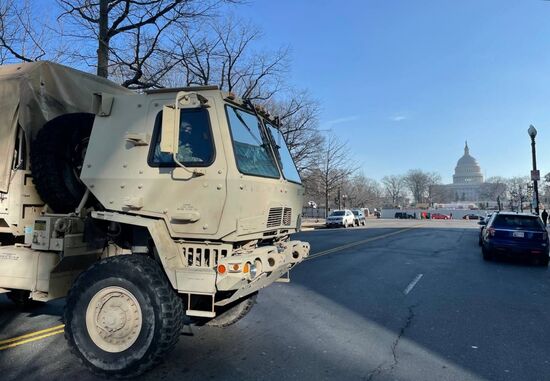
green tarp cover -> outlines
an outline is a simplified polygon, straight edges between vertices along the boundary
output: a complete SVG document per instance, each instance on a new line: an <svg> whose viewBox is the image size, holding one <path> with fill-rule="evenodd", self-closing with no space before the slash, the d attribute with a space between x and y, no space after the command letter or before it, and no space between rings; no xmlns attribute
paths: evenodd
<svg viewBox="0 0 550 381"><path fill-rule="evenodd" d="M24 129L27 148L39 129L48 121L62 114L84 112L93 113L92 106L93 94L103 92L113 94L132 94L131 91L108 80L54 63L44 61L40 62L16 64L0 66L0 192L8 192L18 124Z"/></svg>

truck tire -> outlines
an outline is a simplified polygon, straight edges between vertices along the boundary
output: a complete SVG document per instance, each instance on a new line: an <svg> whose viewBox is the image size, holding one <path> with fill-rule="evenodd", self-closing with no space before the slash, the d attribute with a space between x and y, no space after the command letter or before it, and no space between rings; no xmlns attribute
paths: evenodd
<svg viewBox="0 0 550 381"><path fill-rule="evenodd" d="M68 295L64 314L65 326L65 337L71 350L89 370L103 377L131 378L141 374L158 364L177 343L183 324L184 315L182 301L172 288L161 268L153 259L142 255L133 254L107 258L96 263L78 277Z"/></svg>
<svg viewBox="0 0 550 381"><path fill-rule="evenodd" d="M86 189L80 180L80 174L88 142L91 132L94 118L93 114L80 113L61 116L48 122L38 133L32 144L30 157L33 179L38 193L44 202L56 213L66 213L74 211L79 204Z"/></svg>
<svg viewBox="0 0 550 381"><path fill-rule="evenodd" d="M209 320L206 323L207 326L222 328L229 326L236 323L249 313L253 306L256 302L258 292L255 292L235 302L216 311L217 315L216 317Z"/></svg>

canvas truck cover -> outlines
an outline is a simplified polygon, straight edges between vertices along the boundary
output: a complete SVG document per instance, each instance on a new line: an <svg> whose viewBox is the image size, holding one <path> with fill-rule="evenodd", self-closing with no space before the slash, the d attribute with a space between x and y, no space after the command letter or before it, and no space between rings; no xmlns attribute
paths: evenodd
<svg viewBox="0 0 550 381"><path fill-rule="evenodd" d="M47 122L63 114L74 113L93 113L92 106L93 94L103 92L113 94L132 94L131 91L108 80L54 63L43 61L42 62L24 63L0 66L0 150L3 160L0 160L0 192L8 192L9 181L18 124L24 129L27 147L34 138L41 127Z"/></svg>

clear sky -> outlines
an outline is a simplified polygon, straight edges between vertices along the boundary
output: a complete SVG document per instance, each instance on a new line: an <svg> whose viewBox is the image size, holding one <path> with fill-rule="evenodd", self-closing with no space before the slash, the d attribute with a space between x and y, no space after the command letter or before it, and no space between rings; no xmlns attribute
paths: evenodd
<svg viewBox="0 0 550 381"><path fill-rule="evenodd" d="M366 175L378 179L387 174L400 174L411 168L440 172L444 181L450 181L457 160L462 154L465 139L487 176L505 176L528 175L531 166L530 141L526 131L531 122L540 131L537 138L539 167L543 173L550 172L550 2L539 0L353 0L341 1L252 0L236 9L264 29L266 45L289 45L292 50L292 82L309 90L322 104L322 128L329 128L349 142Z"/></svg>

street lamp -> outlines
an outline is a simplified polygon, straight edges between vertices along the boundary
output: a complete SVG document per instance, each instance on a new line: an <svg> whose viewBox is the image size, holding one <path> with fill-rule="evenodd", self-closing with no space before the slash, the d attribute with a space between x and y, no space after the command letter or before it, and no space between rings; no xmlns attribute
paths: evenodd
<svg viewBox="0 0 550 381"><path fill-rule="evenodd" d="M539 214L539 202L538 185L538 181L540 177L536 164L536 157L535 138L537 134L536 128L531 124L528 130L528 133L531 138L532 158L532 163L533 169L531 173L531 179L533 180L533 184L535 199L535 211L538 216Z"/></svg>

